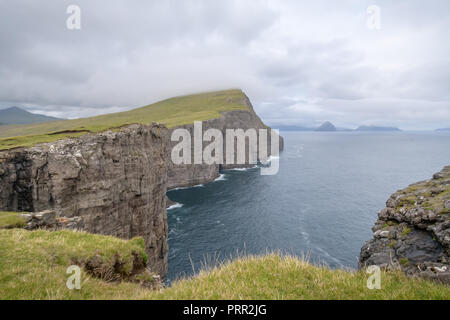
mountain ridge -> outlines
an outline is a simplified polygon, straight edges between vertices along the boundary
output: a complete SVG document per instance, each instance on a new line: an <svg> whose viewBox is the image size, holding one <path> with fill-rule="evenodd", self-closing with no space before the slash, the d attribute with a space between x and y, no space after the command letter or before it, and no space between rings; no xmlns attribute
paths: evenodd
<svg viewBox="0 0 450 320"><path fill-rule="evenodd" d="M2 109L0 109L0 125L21 125L37 123L42 123L54 121L63 120L64 119L44 115L30 112L24 109L14 106Z"/></svg>
<svg viewBox="0 0 450 320"><path fill-rule="evenodd" d="M366 125L362 125L360 126L353 131L401 131L399 128L395 127L382 126Z"/></svg>
<svg viewBox="0 0 450 320"><path fill-rule="evenodd" d="M369 125L371 126L362 125L354 129L347 128L341 127L336 127L331 121L325 121L322 125L318 127L314 127L303 125L280 125L276 126L272 125L272 127L276 127L280 130L285 131L328 131L349 132L353 132L370 131L377 132L377 131L381 132L386 131L384 132L392 131L390 132L399 131L403 131L397 127L381 126L375 126ZM435 130L438 131L445 131L450 130L450 128L446 128L442 129Z"/></svg>

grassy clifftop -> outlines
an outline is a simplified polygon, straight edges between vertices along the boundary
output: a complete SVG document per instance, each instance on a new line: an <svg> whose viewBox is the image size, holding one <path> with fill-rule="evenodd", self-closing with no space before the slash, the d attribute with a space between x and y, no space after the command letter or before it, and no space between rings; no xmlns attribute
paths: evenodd
<svg viewBox="0 0 450 320"><path fill-rule="evenodd" d="M198 276L178 281L168 288L154 290L141 286L152 281L152 276L142 272L142 264L146 258L142 239L122 240L109 236L95 235L82 232L62 231L55 232L41 231L27 231L19 229L0 230L0 299L450 299L450 287L425 280L406 278L402 273L381 273L381 290L369 290L366 286L368 275L363 272L350 272L342 270L331 270L325 267L313 266L297 258L270 254L260 257L251 256L239 259L208 271L201 272ZM81 290L69 290L65 285L69 276L66 272L67 266L74 264L82 266Z"/></svg>
<svg viewBox="0 0 450 320"><path fill-rule="evenodd" d="M142 238L138 238L127 241L108 236L95 235L82 232L64 231L53 232L45 231L28 231L21 229L2 229L0 233L0 299L76 299L129 298L128 294L137 295L148 290L136 282L145 282L150 284L153 279L151 275L143 269L147 261L144 242ZM82 266L81 281L81 290L69 290L65 284L70 274L66 274L67 268L72 265ZM124 281L117 284L113 281Z"/></svg>
<svg viewBox="0 0 450 320"><path fill-rule="evenodd" d="M50 142L69 137L76 137L91 132L99 132L124 126L132 123L147 124L154 122L162 123L170 127L191 123L197 120L201 121L219 117L221 112L247 109L244 100L245 95L240 89L205 93L172 98L129 111L79 119L58 121L38 124L0 127L0 150L10 149L15 147L30 146L39 143Z"/></svg>
<svg viewBox="0 0 450 320"><path fill-rule="evenodd" d="M381 290L371 290L367 288L367 280L369 275L362 271L354 272L342 270L332 270L327 267L314 266L296 257L269 254L264 256L251 256L239 259L209 271L204 271L195 277L177 282L171 287L151 296L161 299L269 299L311 300L380 299L450 299L450 287L424 280L406 278L402 272L381 272Z"/></svg>

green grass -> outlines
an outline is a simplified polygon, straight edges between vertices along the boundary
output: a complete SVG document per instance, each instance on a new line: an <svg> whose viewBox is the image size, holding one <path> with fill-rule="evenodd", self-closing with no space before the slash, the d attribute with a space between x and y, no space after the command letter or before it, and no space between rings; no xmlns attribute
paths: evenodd
<svg viewBox="0 0 450 320"><path fill-rule="evenodd" d="M108 236L96 235L83 232L65 231L50 232L42 230L36 231L28 231L21 229L2 229L0 233L0 299L75 299L128 298L127 294L144 290L139 284L124 281L119 283L115 280L139 281L146 272L140 274L137 280L133 278L134 266L136 266L136 260L143 262L147 260L143 238L136 238L128 241ZM66 285L67 277L66 268L73 264L86 267L90 266L91 270L82 269L81 284L82 290L69 290Z"/></svg>
<svg viewBox="0 0 450 320"><path fill-rule="evenodd" d="M414 207L415 204L417 200L417 197L413 195L414 196L403 197L405 198L400 199L397 210L398 210L403 207L404 208L410 208Z"/></svg>
<svg viewBox="0 0 450 320"><path fill-rule="evenodd" d="M407 258L401 258L399 262L401 262L399 263L405 266L409 264L409 259Z"/></svg>
<svg viewBox="0 0 450 320"><path fill-rule="evenodd" d="M15 212L4 212L0 211L0 229L11 228L17 228L24 227L26 223L26 219L22 217L21 218L21 213Z"/></svg>
<svg viewBox="0 0 450 320"><path fill-rule="evenodd" d="M402 236L406 236L407 234L411 233L411 229L407 227L405 227L402 232L401 234Z"/></svg>
<svg viewBox="0 0 450 320"><path fill-rule="evenodd" d="M262 257L256 257L252 256L229 263L210 271L201 272L197 277L177 282L170 288L163 290L152 297L163 299L285 299L441 299L450 299L450 287L424 280L407 278L400 272L381 272L381 290L369 290L366 285L369 275L362 271L352 272L341 270L331 270L326 267L314 266L306 262L294 257L270 254Z"/></svg>
<svg viewBox="0 0 450 320"><path fill-rule="evenodd" d="M276 254L242 257L207 271L202 271L198 276L177 281L171 287L157 290L146 289L138 284L124 281L110 282L94 277L83 269L81 277L81 290L69 290L66 286L67 277L66 268L77 260L79 264L95 257L104 263L104 270L120 261L123 265L123 273L130 274L133 252L144 256L143 239L121 240L113 237L68 231L53 232L14 230L0 230L0 299L7 299L450 299L450 287L425 280L407 278L400 272L381 272L381 290L370 290L365 286L369 275L362 271L352 272L341 270L331 270L325 267L314 266L300 259Z"/></svg>
<svg viewBox="0 0 450 320"><path fill-rule="evenodd" d="M91 132L99 132L111 129L116 129L126 125L137 123L148 124L155 122L162 123L169 127L177 126L220 117L221 112L247 109L244 99L245 95L241 90L235 89L233 90L219 91L172 98L129 111L79 119L58 121L28 125L0 126L0 150L29 146L45 142L51 142L70 137L76 137Z"/></svg>
<svg viewBox="0 0 450 320"><path fill-rule="evenodd" d="M402 208L405 210L410 210L416 206L424 208L425 210L429 210L442 215L450 213L450 210L444 207L445 201L450 200L450 186L445 181L450 178L450 166L445 168L442 172L443 176L442 178L429 180L417 183L406 188L400 192L401 196L402 196L398 202L396 210L397 214ZM423 202L420 204L420 198L423 198Z"/></svg>

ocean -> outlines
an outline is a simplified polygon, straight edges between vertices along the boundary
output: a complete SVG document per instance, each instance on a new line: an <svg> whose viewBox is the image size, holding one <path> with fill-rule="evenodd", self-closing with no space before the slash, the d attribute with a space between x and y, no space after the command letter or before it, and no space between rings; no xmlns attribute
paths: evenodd
<svg viewBox="0 0 450 320"><path fill-rule="evenodd" d="M179 204L168 211L169 237L169 281L196 273L199 269L209 267L224 260L248 254L263 254L269 251L277 251L308 258L313 263L325 264L332 268L356 268L361 245L372 237L371 228L389 196L394 192L418 181L428 179L446 165L450 165L450 132L281 132L285 140L285 148L280 157L280 170L276 176L260 176L259 168L224 171L216 181L200 186L168 192L169 198Z"/></svg>

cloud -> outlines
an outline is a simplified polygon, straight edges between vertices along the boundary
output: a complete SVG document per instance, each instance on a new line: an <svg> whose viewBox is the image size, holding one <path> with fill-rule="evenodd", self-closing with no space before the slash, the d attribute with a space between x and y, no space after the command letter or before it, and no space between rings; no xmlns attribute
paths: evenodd
<svg viewBox="0 0 450 320"><path fill-rule="evenodd" d="M450 5L446 0L429 1L425 7L422 1L374 1L381 8L381 31L369 30L366 26L366 9L373 1L276 1L266 0L244 1L197 0L177 1L75 1L81 8L82 30L69 31L66 27L66 9L73 1L52 1L0 0L5 4L0 12L0 106L18 105L50 115L62 117L80 117L125 110L176 95L241 86L248 93L261 117L268 123L311 124L327 119L341 126L365 123L397 125L406 128L431 128L450 125L450 44L445 40L450 26L448 19L441 19L442 12L448 12Z"/></svg>

